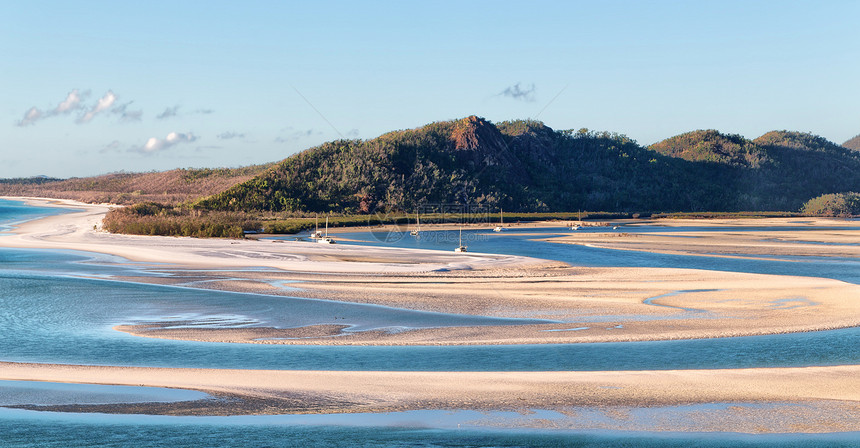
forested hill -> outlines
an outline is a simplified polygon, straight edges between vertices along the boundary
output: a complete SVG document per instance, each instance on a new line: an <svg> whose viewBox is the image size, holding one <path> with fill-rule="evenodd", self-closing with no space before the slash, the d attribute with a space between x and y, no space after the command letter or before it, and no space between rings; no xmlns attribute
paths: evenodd
<svg viewBox="0 0 860 448"><path fill-rule="evenodd" d="M752 141L714 131L694 131L644 148L624 135L584 130L556 131L537 121L512 121L495 124L474 116L458 120L433 123L420 128L392 132L371 140L340 140L319 145L284 160L258 176L195 203L198 208L220 210L376 212L382 210L413 210L417 207L436 204L469 204L514 211L568 211L580 209L612 211L682 211L799 210L805 201L822 194L860 190L860 154L813 135L782 131L769 133Z"/></svg>
<svg viewBox="0 0 860 448"><path fill-rule="evenodd" d="M858 135L854 137L845 142L844 142L842 146L847 148L850 149L860 151L860 135Z"/></svg>

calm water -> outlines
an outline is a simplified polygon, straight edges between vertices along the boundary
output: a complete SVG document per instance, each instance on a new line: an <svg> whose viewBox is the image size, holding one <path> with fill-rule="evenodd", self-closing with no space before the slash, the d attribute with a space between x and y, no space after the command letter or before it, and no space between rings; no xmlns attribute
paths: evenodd
<svg viewBox="0 0 860 448"><path fill-rule="evenodd" d="M109 276L126 273L121 268L94 264L91 257L69 253L0 249L0 332L0 352L3 360L84 364L271 369L377 370L525 370L621 370L826 365L860 362L860 328L829 331L752 337L646 342L518 346L408 347L354 347L259 345L173 341L135 337L112 330L115 325L137 321L175 319L239 326L276 324L283 327L304 322L347 323L362 328L401 326L431 326L435 324L476 325L507 323L513 320L417 312L345 303L111 281ZM102 277L94 279L77 277L90 270Z"/></svg>
<svg viewBox="0 0 860 448"><path fill-rule="evenodd" d="M650 433L611 431L579 431L575 433L549 430L490 430L478 428L448 428L449 422L421 411L397 416L380 415L318 416L188 417L90 415L35 412L0 408L0 439L4 446L29 447L67 447L71 446L136 447L375 447L572 447L590 448L617 447L713 448L730 446L755 448L798 447L856 447L858 434L854 433L840 434L756 435L713 433ZM433 421L444 428L429 428L421 422Z"/></svg>
<svg viewBox="0 0 860 448"><path fill-rule="evenodd" d="M71 211L71 209L39 207L35 207L29 206L20 201L13 201L0 199L0 232L8 231L14 224L42 217L65 213Z"/></svg>
<svg viewBox="0 0 860 448"><path fill-rule="evenodd" d="M539 229L513 229L497 233L485 230L463 230L462 237L470 252L508 254L563 261L575 266L614 267L643 267L682 268L766 274L803 276L831 278L860 285L860 259L832 257L784 257L777 259L732 258L665 254L636 251L615 250L575 245L543 242L534 240L570 234L574 231L561 231L557 228ZM451 251L458 243L459 235L458 231L443 231L423 232L418 239L405 232L387 232L377 231L341 234L344 239L358 240L356 242L341 240L341 244L378 245L396 247ZM671 228L655 226L624 226L616 230L606 227L583 228L575 232L586 233L631 233L706 231L725 230L709 227L687 227ZM775 229L759 227L730 227L735 231L749 231L762 232L762 240L769 239L767 232ZM859 230L860 225L853 221L846 221L846 226L830 227L835 230Z"/></svg>
<svg viewBox="0 0 860 448"><path fill-rule="evenodd" d="M138 284L110 280L117 275L156 275L128 266L111 265L115 257L73 252L0 249L0 360L88 364L269 369L374 370L626 370L853 364L860 362L860 329L727 339L652 342L521 346L438 347L350 347L276 346L172 341L132 337L112 330L113 325L140 321L169 319L233 325L303 325L311 321L352 325L354 329L387 328L394 330L444 323L458 325L495 325L504 320L299 299ZM149 419L0 410L0 446L129 446L485 446L755 446L807 446L851 444L857 435L771 437L598 433L576 434L571 433L437 429L381 426L377 423L346 427L326 421L300 425L287 419L239 421L167 417ZM534 242L515 231L499 234L464 231L470 250L542 257L593 266L662 266L829 277L860 283L860 268L855 259L783 261L671 256ZM376 244L450 250L458 235L448 232L431 232L417 242L407 235L398 239L389 234L356 234ZM0 200L0 226L59 212Z"/></svg>

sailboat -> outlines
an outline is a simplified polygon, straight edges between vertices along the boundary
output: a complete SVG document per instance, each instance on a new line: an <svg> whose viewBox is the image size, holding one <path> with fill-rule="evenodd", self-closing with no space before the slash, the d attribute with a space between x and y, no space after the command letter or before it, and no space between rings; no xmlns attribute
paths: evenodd
<svg viewBox="0 0 860 448"><path fill-rule="evenodd" d="M420 236L420 215L416 210L416 221L417 225L416 229L414 229L409 233L413 236Z"/></svg>
<svg viewBox="0 0 860 448"><path fill-rule="evenodd" d="M493 230L495 232L501 232L503 229L504 231L503 222L503 213L500 209L500 225L495 227Z"/></svg>
<svg viewBox="0 0 860 448"><path fill-rule="evenodd" d="M578 220L579 224L573 225L568 228L571 230L579 230L580 228L580 224L582 224L581 217L581 211L582 210L578 211Z"/></svg>
<svg viewBox="0 0 860 448"><path fill-rule="evenodd" d="M331 238L329 237L327 232L328 228L328 216L326 216L326 218L325 235L323 236L318 237L317 242L317 243L326 244L335 244L335 241Z"/></svg>
<svg viewBox="0 0 860 448"><path fill-rule="evenodd" d="M467 246L462 245L462 226L459 231L459 246L453 250L455 251L453 252L467 252Z"/></svg>
<svg viewBox="0 0 860 448"><path fill-rule="evenodd" d="M322 233L319 229L318 222L318 217L315 217L315 230L310 236L311 239L319 239L323 237Z"/></svg>

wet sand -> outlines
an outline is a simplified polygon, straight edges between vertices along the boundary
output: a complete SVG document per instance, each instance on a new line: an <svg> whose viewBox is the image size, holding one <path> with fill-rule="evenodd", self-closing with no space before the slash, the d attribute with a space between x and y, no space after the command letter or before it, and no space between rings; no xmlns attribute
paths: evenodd
<svg viewBox="0 0 860 448"><path fill-rule="evenodd" d="M351 332L348 322L320 321L293 328L263 323L251 328L202 328L190 321L187 325L159 321L119 323L115 329L140 336L218 342L239 342L269 344L406 345L523 344L658 340L740 336L834 329L860 325L860 286L829 279L678 269L644 268L571 268L562 263L524 257L311 243L116 235L97 230L106 207L55 201L60 205L80 207L83 211L29 222L18 227L13 235L0 236L0 246L72 249L108 253L151 264L143 267L169 275L153 277L134 277L126 280L391 306L414 310L509 318L544 319L547 323L522 325L454 326ZM697 239L675 237L673 247L680 251L694 250L700 239L717 246L732 235L712 231ZM810 227L827 225L827 220L751 220L759 225ZM670 222L666 225L708 225L708 222ZM292 282L290 290L277 287L277 282ZM722 225L752 225L744 221ZM264 273L251 268L268 268Z"/></svg>
<svg viewBox="0 0 860 448"><path fill-rule="evenodd" d="M544 319L551 322L538 324L432 328L393 332L379 331L350 332L347 326L326 322L299 328L274 328L264 324L260 327L211 329L194 328L193 322L177 329L177 322L148 322L138 325L121 325L115 329L141 336L206 341L273 344L400 345L526 344L657 340L755 335L842 328L860 325L860 286L829 279L673 269L566 268L553 270L553 275L534 270L455 273L433 273L402 276L357 277L287 274L282 277L294 289L286 290L250 279L262 275L270 279L272 274L246 273L248 280L210 278L200 285L209 288L315 298L437 312L510 318ZM177 277L151 280L187 285ZM189 283L196 282L201 278L198 271Z"/></svg>
<svg viewBox="0 0 860 448"><path fill-rule="evenodd" d="M860 258L860 221L822 218L761 218L763 219L713 220L662 220L637 222L621 225L616 229L607 228L605 232L593 233L571 231L567 236L542 239L556 243L577 244L603 248L642 251L672 254L754 258L781 257L790 261L792 257L843 257ZM721 232L707 231L673 231L679 227L729 227ZM636 233L636 228L642 225L655 225L667 228L665 232ZM763 232L744 229L746 227L774 227L778 230Z"/></svg>
<svg viewBox="0 0 860 448"><path fill-rule="evenodd" d="M435 409L507 410L527 413L537 408L575 414L586 409L620 412L624 409L714 403L767 403L771 404L802 403L803 407L794 407L794 430L808 432L860 430L860 382L860 366L748 369L727 370L584 372L429 372L241 371L210 369L181 369L26 364L0 362L0 379L168 387L197 390L213 394L215 399L178 403L49 407L44 409L87 412L140 413L195 415L382 412ZM744 421L749 429L769 417L748 410ZM726 427L716 427L709 430L731 430Z"/></svg>
<svg viewBox="0 0 860 448"><path fill-rule="evenodd" d="M209 341L236 341L297 336L304 343L395 344L495 344L579 342L713 337L803 331L860 325L859 286L827 279L674 269L626 268L572 268L560 263L508 256L324 245L313 243L215 240L111 235L97 230L107 206L81 206L82 212L25 223L11 235L0 236L0 247L72 249L113 254L150 265L146 269L172 273L167 277L136 277L127 279L207 288L369 303L420 310L504 317L546 318L563 322L555 324L436 328L392 333L375 331L343 335L345 327L322 323L299 328L199 329L167 329L157 323L116 328L139 335ZM570 412L585 408L622 409L723 402L804 404L802 411L783 407L776 415L799 417L801 424L763 425L764 431L859 431L860 366L717 370L598 372L326 372L148 368L0 363L0 379L168 387L200 390L221 398L184 404L79 406L52 410L223 415L246 413L307 413L374 412L425 409L519 410L548 409ZM706 250L695 246L704 238L742 248L751 236L709 235L670 239L676 251L687 253ZM708 430L757 432L757 428L728 417L723 424L714 423ZM855 233L830 233L814 236L830 243L849 242ZM811 225L799 222L754 220L755 225ZM748 415L753 423L766 417L740 409L734 415ZM279 287L277 281L291 281L296 290ZM605 244L595 240L574 240L574 244ZM853 254L850 244L839 248L840 253ZM789 239L789 233L767 238ZM814 225L834 225L828 219ZM296 343L270 340L261 343ZM272 268L264 272L246 268Z"/></svg>
<svg viewBox="0 0 860 448"><path fill-rule="evenodd" d="M412 252L389 248L371 248L346 245L326 245L310 242L243 239L212 239L111 234L100 230L102 219L110 207L106 205L92 205L63 200L48 200L29 198L5 198L23 200L33 205L81 208L80 212L70 213L27 222L17 226L11 234L0 235L0 247L20 248L63 249L104 253L119 256L135 262L152 263L168 263L174 266L199 269L212 268L254 268L267 267L288 271L361 274L422 272L440 270L495 269L509 267L559 265L557 263L523 257L482 254L449 254L436 251L422 251Z"/></svg>

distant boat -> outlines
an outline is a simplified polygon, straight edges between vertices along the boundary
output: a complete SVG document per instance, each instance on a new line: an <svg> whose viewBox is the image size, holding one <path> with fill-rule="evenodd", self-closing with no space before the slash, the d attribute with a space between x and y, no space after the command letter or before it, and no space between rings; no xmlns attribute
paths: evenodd
<svg viewBox="0 0 860 448"><path fill-rule="evenodd" d="M582 225L581 210L578 211L577 219L580 224L578 224L570 226L569 229L575 231L580 229L580 225L581 223Z"/></svg>
<svg viewBox="0 0 860 448"><path fill-rule="evenodd" d="M500 209L500 225L495 227L493 230L495 232L501 232L503 229L504 231L503 222L503 213Z"/></svg>
<svg viewBox="0 0 860 448"><path fill-rule="evenodd" d="M411 235L416 237L420 236L420 215L416 210L416 219L417 227L410 232Z"/></svg>
<svg viewBox="0 0 860 448"><path fill-rule="evenodd" d="M462 226L459 231L459 246L453 250L455 251L453 252L467 252L467 246L462 245Z"/></svg>
<svg viewBox="0 0 860 448"><path fill-rule="evenodd" d="M326 218L325 235L323 236L318 237L317 242L317 243L324 244L335 244L334 240L328 236L327 232L328 226L328 215Z"/></svg>
<svg viewBox="0 0 860 448"><path fill-rule="evenodd" d="M322 233L319 229L318 224L318 217L315 217L315 230L310 236L311 239L319 239L323 237Z"/></svg>

